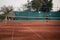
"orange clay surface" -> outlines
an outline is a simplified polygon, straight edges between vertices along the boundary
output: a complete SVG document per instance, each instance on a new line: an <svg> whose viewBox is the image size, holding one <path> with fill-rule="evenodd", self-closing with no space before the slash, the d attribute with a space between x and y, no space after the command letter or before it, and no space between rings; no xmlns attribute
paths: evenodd
<svg viewBox="0 0 60 40"><path fill-rule="evenodd" d="M6 21L0 22L0 40L60 40L60 21L56 20L33 20L25 21L27 20L23 21L25 20L22 20L18 21Z"/></svg>

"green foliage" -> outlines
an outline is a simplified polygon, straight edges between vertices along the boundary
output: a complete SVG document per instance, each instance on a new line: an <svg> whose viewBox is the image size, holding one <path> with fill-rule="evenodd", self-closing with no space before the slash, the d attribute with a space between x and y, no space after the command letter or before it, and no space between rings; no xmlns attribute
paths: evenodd
<svg viewBox="0 0 60 40"><path fill-rule="evenodd" d="M0 15L0 20L4 20L6 18L7 14L4 14Z"/></svg>
<svg viewBox="0 0 60 40"><path fill-rule="evenodd" d="M40 0L33 0L32 3L32 8L38 10L41 5L40 4Z"/></svg>
<svg viewBox="0 0 60 40"><path fill-rule="evenodd" d="M44 12L48 11L47 12L51 10L52 8L52 0L48 1L49 0L42 0L44 1L40 0L33 0L32 3L32 8L35 9L36 9L36 11L40 10L41 11L46 11Z"/></svg>
<svg viewBox="0 0 60 40"><path fill-rule="evenodd" d="M13 12L13 8L11 7L2 7L1 9L4 14L1 14L0 16L0 20L4 20L10 13L11 12Z"/></svg>

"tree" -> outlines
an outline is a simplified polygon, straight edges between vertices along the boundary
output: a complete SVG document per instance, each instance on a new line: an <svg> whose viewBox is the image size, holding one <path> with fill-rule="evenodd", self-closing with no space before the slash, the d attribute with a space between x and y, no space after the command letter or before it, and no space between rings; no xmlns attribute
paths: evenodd
<svg viewBox="0 0 60 40"><path fill-rule="evenodd" d="M27 0L28 3L24 4L23 6L24 6L26 10L23 11L31 11L32 7L31 4L32 6L31 1Z"/></svg>
<svg viewBox="0 0 60 40"><path fill-rule="evenodd" d="M1 10L3 13L4 14L0 15L0 20L4 20L6 17L10 15L11 17L10 13L11 15L13 11L13 7L11 6L5 7L7 6L3 6L2 8L1 6Z"/></svg>
<svg viewBox="0 0 60 40"><path fill-rule="evenodd" d="M32 8L37 10L35 11L38 11L41 6L40 0L33 0L32 3Z"/></svg>
<svg viewBox="0 0 60 40"><path fill-rule="evenodd" d="M32 0L32 8L35 9L37 10L35 11L40 11L38 10L45 12L47 11L48 13L52 8L52 0Z"/></svg>

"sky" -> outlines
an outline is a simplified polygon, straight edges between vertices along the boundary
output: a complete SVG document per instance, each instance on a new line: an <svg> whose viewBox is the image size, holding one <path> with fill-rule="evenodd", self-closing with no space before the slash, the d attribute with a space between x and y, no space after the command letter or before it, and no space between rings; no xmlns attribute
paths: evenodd
<svg viewBox="0 0 60 40"><path fill-rule="evenodd" d="M2 7L3 5L10 6L8 5L15 7L20 7L24 4L27 3L27 0L0 0L0 7ZM60 0L53 0L53 8L54 10L58 10L59 9L55 7L60 7L59 3L60 5ZM32 0L30 0L30 1L31 1Z"/></svg>
<svg viewBox="0 0 60 40"><path fill-rule="evenodd" d="M53 0L53 11L56 11L60 9L60 0Z"/></svg>
<svg viewBox="0 0 60 40"><path fill-rule="evenodd" d="M17 7L21 6L26 3L27 3L27 0L0 0L0 6L7 5L5 6L11 5L15 7ZM31 1L32 0L30 0L30 1Z"/></svg>
<svg viewBox="0 0 60 40"><path fill-rule="evenodd" d="M23 6L21 5L27 3L27 0L0 0L0 6L7 5L5 6L11 5L15 7Z"/></svg>

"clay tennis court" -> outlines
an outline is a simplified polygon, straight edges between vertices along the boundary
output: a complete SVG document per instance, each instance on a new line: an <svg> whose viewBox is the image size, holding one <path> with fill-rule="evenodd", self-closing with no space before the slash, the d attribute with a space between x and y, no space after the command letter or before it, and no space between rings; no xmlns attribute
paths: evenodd
<svg viewBox="0 0 60 40"><path fill-rule="evenodd" d="M29 21L25 20L27 21L21 20L23 21L19 20L21 21L6 21L0 22L0 40L60 40L60 21L58 20L29 20L31 21L27 20Z"/></svg>

